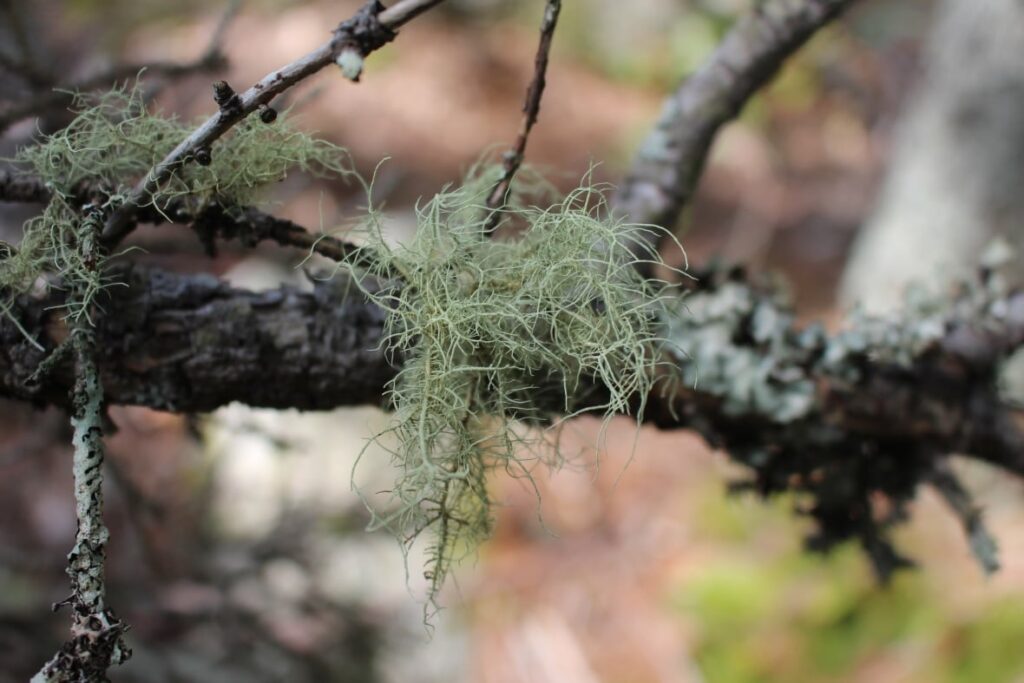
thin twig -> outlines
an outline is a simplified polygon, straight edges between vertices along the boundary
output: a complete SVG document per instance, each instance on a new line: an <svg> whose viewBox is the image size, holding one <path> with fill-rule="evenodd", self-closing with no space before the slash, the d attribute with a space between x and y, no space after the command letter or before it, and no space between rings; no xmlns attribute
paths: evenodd
<svg viewBox="0 0 1024 683"><path fill-rule="evenodd" d="M487 200L487 208L491 211L485 230L488 234L493 233L500 219L502 209L506 206L512 181L523 160L530 133L538 118L541 100L546 83L546 73L553 36L561 8L561 0L548 0L540 30L540 38L535 60L534 75L527 92L523 108L524 115L515 145L504 155L503 174L494 186Z"/></svg>
<svg viewBox="0 0 1024 683"><path fill-rule="evenodd" d="M950 467L948 461L944 459L936 462L931 475L930 482L956 515L962 526L967 537L971 551L983 572L987 575L995 573L1000 567L997 544L984 523L981 509L974 502L970 494Z"/></svg>
<svg viewBox="0 0 1024 683"><path fill-rule="evenodd" d="M336 262L348 260L358 265L369 266L369 262L358 259L358 247L333 236L314 232L292 221L269 214L253 207L240 207L228 209L215 203L207 205L195 214L190 210L187 199L176 198L157 207L148 207L137 213L134 220L138 223L162 224L167 222L191 226L200 237L208 251L212 251L213 239L237 239L249 246L267 240L317 254ZM0 170L0 201L44 204L50 200L52 192L40 178ZM84 201L96 191L96 187L84 186L76 194ZM10 253L14 253L14 248L0 241L0 247Z"/></svg>
<svg viewBox="0 0 1024 683"><path fill-rule="evenodd" d="M346 55L352 56L359 61L394 38L394 29L443 0L403 0L387 10L376 0L371 0L355 15L338 26L330 40L293 62L268 74L245 92L237 95L232 92L220 104L220 110L196 129L161 161L138 183L128 199L108 220L103 233L103 240L108 246L120 242L132 229L132 217L138 209L148 203L161 185L184 164L194 159L200 150L209 150L213 143L239 122L263 105L269 105L273 98ZM358 67L350 77L358 79Z"/></svg>

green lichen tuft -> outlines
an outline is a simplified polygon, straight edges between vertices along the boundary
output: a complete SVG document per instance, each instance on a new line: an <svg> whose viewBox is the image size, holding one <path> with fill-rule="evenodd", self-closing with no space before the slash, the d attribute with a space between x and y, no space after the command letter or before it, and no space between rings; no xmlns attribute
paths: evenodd
<svg viewBox="0 0 1024 683"><path fill-rule="evenodd" d="M637 274L634 251L639 226L626 226L609 219L601 195L594 187L583 187L549 208L526 206L515 199L503 218L526 226L519 239L490 240L486 233L489 211L483 206L495 173L474 174L463 186L444 190L418 209L418 230L410 242L393 247L386 244L372 221L367 246L375 254L378 278L398 277L402 285L366 293L390 312L386 342L391 352L403 355L402 369L388 390L395 411L392 423L375 441L390 451L400 470L389 514L377 513L373 526L388 528L408 545L425 530L433 533L426 573L432 604L454 562L490 533L492 519L486 474L497 467L526 478L539 459L557 460L543 431L522 426L548 423L554 414L570 415L592 411L605 416L641 411L654 384L662 342L659 336L666 293Z"/></svg>
<svg viewBox="0 0 1024 683"><path fill-rule="evenodd" d="M19 151L13 161L17 170L43 179L53 198L41 215L26 222L18 249L0 253L0 310L9 313L13 299L29 290L43 275L56 274L68 289L82 295L67 303L69 313L76 317L89 311L99 290L111 283L104 280L102 262L95 269L86 269L78 247L86 194L94 209L106 214L124 202L134 186L190 132L190 125L149 111L138 88L124 88L98 95L79 95L74 100L75 117L68 126ZM350 156L341 148L294 129L281 116L272 126L256 119L243 121L214 146L209 165L186 164L149 201L159 210L175 199L186 201L194 212L211 201L227 209L255 203L268 185L297 170L320 176L354 177Z"/></svg>

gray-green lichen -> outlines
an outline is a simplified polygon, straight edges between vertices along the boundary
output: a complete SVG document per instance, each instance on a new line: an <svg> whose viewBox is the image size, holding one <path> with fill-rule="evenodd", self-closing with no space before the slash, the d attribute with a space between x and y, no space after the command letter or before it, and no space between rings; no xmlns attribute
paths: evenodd
<svg viewBox="0 0 1024 683"><path fill-rule="evenodd" d="M638 275L629 236L637 233L606 218L601 196L593 187L584 187L546 208L527 206L513 198L503 218L523 224L522 236L509 240L489 239L486 201L495 173L473 174L463 185L442 191L418 209L418 229L412 241L392 247L383 240L371 215L367 248L375 254L378 278L399 278L402 284L367 294L389 312L386 346L404 359L401 371L388 389L395 419L376 442L389 448L402 474L391 492L391 512L376 512L374 526L387 528L407 542L427 530L433 533L427 572L433 600L455 560L490 532L492 502L487 487L487 473L496 468L527 478L538 461L558 457L546 448L544 432L515 425L544 423L554 411L571 416L581 410L583 394L593 386L601 386L605 399L586 409L604 415L642 411L657 372L665 298L662 289Z"/></svg>
<svg viewBox="0 0 1024 683"><path fill-rule="evenodd" d="M98 292L112 283L104 279L103 263L89 270L78 255L80 217L85 207L108 212L120 206L140 179L186 137L191 127L176 119L148 111L138 90L122 89L95 96L78 96L75 100L76 116L68 126L19 151L13 160L17 170L43 179L53 198L41 215L25 223L22 241L0 259L0 307L7 311L13 298L29 290L42 277L50 273L81 295L68 299L68 314L74 318L88 314ZM294 129L283 116L271 125L254 119L241 122L210 151L209 165L186 164L150 198L150 204L159 212L172 198L188 202L193 216L205 203L216 202L227 210L256 202L271 183L281 181L292 171L346 178L355 177L348 154L341 148Z"/></svg>

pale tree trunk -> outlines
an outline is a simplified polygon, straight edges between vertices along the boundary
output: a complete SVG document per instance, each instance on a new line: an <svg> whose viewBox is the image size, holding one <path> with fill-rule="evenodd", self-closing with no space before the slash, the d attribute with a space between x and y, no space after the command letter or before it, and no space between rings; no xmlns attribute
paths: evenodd
<svg viewBox="0 0 1024 683"><path fill-rule="evenodd" d="M1024 252L1024 0L941 0L925 49L923 78L898 125L887 177L883 181L876 209L857 240L842 285L842 302L848 306L860 302L868 311L888 311L899 307L907 283L941 286L976 268L984 248L999 234L1020 252ZM1016 268L1019 283L1024 269Z"/></svg>

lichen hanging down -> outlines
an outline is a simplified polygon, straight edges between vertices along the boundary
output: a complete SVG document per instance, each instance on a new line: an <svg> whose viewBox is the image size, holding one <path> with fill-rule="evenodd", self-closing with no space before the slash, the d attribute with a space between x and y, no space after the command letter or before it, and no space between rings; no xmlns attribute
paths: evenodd
<svg viewBox="0 0 1024 683"><path fill-rule="evenodd" d="M432 602L454 562L490 533L491 504L485 475L495 467L529 478L532 465L552 452L542 430L514 426L513 422L541 424L557 413L570 416L580 410L584 393L590 391L589 409L607 417L617 413L639 413L655 382L665 290L639 277L631 248L641 229L598 217L607 212L600 194L594 187L580 188L547 210L513 202L505 216L526 226L522 236L513 240L488 240L485 200L494 178L481 173L457 188L445 190L418 209L418 229L412 241L392 248L381 239L378 227L371 219L367 247L376 254L377 277L402 284L367 293L390 312L386 344L403 358L402 369L388 390L394 411L393 421L375 442L390 450L401 472L388 513L376 513L373 526L389 528L408 546L423 530L433 532L426 573ZM607 399L592 407L595 387Z"/></svg>

